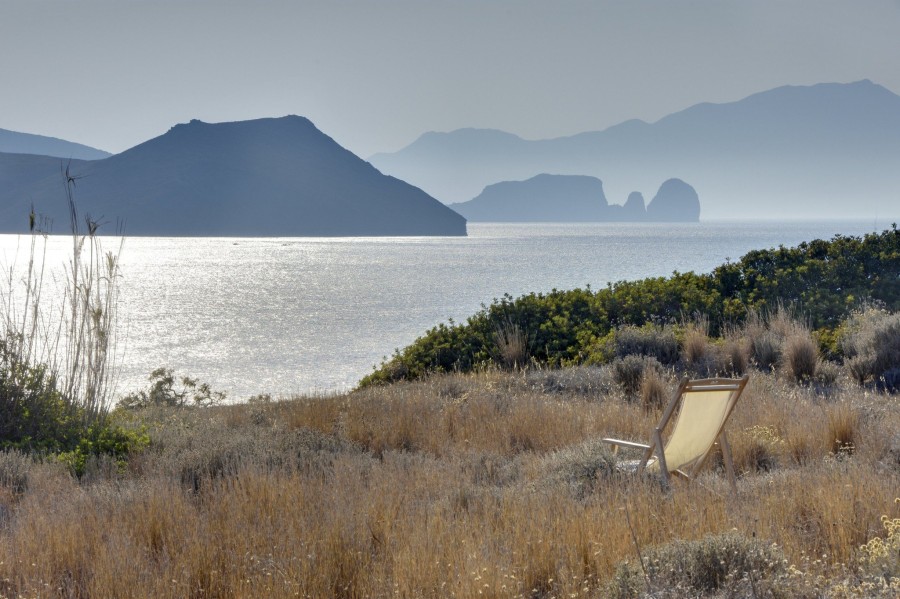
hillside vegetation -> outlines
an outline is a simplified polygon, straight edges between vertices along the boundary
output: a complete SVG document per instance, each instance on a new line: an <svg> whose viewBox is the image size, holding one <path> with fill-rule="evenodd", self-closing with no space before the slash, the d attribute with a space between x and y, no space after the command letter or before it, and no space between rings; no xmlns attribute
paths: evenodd
<svg viewBox="0 0 900 599"><path fill-rule="evenodd" d="M79 479L56 463L15 452L0 452L0 597L388 597L533 598L568 597L895 597L900 588L900 506L895 501L900 484L900 414L896 395L865 391L844 376L824 394L778 375L755 372L727 427L740 480L733 496L717 456L698 484L677 484L667 495L655 479L641 480L615 472L613 457L598 439L604 435L645 440L660 410L623 389L612 366L439 375L420 381L373 387L344 395L273 401L261 396L248 404L194 408L158 407L116 414L118 424L146 430L153 442L122 467L107 459L93 460ZM658 382L669 393L677 380L663 375Z"/></svg>
<svg viewBox="0 0 900 599"><path fill-rule="evenodd" d="M900 231L894 228L860 237L842 236L803 243L796 247L752 251L735 262L727 262L707 274L675 273L671 276L611 284L597 291L589 288L528 294L515 299L509 296L496 300L463 323L442 323L393 356L362 381L362 386L402 379L415 379L432 372L469 371L492 364L501 364L516 360L551 366L605 363L613 358L608 349L613 336L623 327L674 326L674 335L682 337L686 322L700 320L711 337L723 340L731 329L785 308L801 316L813 330L823 352L834 360L844 356L835 341L840 323L854 309L870 302L892 311L900 310Z"/></svg>
<svg viewBox="0 0 900 599"><path fill-rule="evenodd" d="M395 371L390 378L417 378L373 385L335 396L256 397L244 404L226 405L211 387L162 367L152 373L149 388L124 398L114 410L65 385L67 378L34 357L18 328L7 329L0 358L0 397L5 417L0 446L0 597L136 597L483 598L632 597L677 598L897 597L900 592L900 317L897 305L897 229L859 239L845 238L749 255L708 275L690 275L499 301L463 325L441 326L422 339L445 333L479 341L465 347L486 353L469 363L473 372ZM717 452L696 482L663 489L658 480L620 473L615 457L599 439L606 436L645 441L681 376L748 372L751 379L727 426L738 483L733 493ZM786 300L824 300L806 320L770 287L796 291ZM557 350L539 354L533 337L541 324ZM679 298L710 308L683 319L675 309ZM94 405L98 416L61 428ZM722 280L730 281L729 303L714 291ZM402 355L384 370L403 368ZM594 364L550 368L580 361Z"/></svg>

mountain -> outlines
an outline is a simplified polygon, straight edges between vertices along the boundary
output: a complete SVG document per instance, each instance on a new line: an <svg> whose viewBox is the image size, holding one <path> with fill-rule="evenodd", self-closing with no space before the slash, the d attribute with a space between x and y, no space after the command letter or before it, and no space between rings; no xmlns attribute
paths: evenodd
<svg viewBox="0 0 900 599"><path fill-rule="evenodd" d="M303 117L288 117L213 124L198 121L177 125L164 134L107 159L96 161L73 161L69 168L76 177L76 195L80 211L112 223L123 219L129 235L186 236L317 236L466 235L466 220L421 190L393 177L387 176L342 147ZM68 220L61 172L63 161L46 157L0 154L0 232L24 231L32 201L36 211L51 218L57 230L65 230Z"/></svg>
<svg viewBox="0 0 900 599"><path fill-rule="evenodd" d="M84 145L55 138L0 129L0 152L39 155L67 158L90 160L96 160L110 157L110 153Z"/></svg>
<svg viewBox="0 0 900 599"><path fill-rule="evenodd" d="M499 131L466 129L447 133L428 133L397 153L373 155L369 160L382 171L405 179L447 203L471 199L486 186L499 181L525 180L543 172L601 177L609 197L624 197L631 189L652 187L673 174L694 184L704 197L704 216L777 217L871 216L897 210L900 181L900 97L869 80L846 84L828 83L809 86L784 86L726 104L698 104L653 123L631 120L601 131L548 140L526 140Z"/></svg>
<svg viewBox="0 0 900 599"><path fill-rule="evenodd" d="M678 179L670 179L664 182L650 204L645 209L643 195L632 191L624 205L608 204L601 180L590 176L541 174L524 181L507 181L489 185L475 198L467 202L451 204L451 208L472 222L693 222L699 221L700 206L696 191L689 185Z"/></svg>

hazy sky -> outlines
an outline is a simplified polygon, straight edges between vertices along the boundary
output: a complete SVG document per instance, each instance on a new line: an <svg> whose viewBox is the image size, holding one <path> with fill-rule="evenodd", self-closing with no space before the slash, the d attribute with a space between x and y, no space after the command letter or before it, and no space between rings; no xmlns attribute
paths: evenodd
<svg viewBox="0 0 900 599"><path fill-rule="evenodd" d="M603 128L632 117L651 121L700 101L725 102L780 85L871 79L900 94L900 0L706 0L536 1L480 0L173 1L141 0L90 1L0 0L0 128L55 136L117 152L165 132L173 124L196 118L211 122L300 113L359 156L399 149L426 131L473 127L500 128L528 138L547 138Z"/></svg>

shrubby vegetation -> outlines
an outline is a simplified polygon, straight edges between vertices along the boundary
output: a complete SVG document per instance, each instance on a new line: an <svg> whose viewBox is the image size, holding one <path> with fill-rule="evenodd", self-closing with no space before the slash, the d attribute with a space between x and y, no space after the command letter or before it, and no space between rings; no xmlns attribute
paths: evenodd
<svg viewBox="0 0 900 599"><path fill-rule="evenodd" d="M754 372L727 426L738 480L736 495L731 489L718 455L695 484L677 480L668 495L653 478L644 480L616 471L616 460L636 457L625 450L612 457L601 436L643 440L659 419L659 407L639 404L619 387L613 365L438 375L326 397L314 396L205 407L156 405L120 413L154 440L146 449L129 455L127 469L93 457L79 478L60 465L16 451L0 451L0 596L19 597L429 597L548 599L552 597L860 597L895 598L900 590L900 504L894 502L900 485L900 415L895 395L861 389L846 376L826 396L777 373ZM667 396L678 382L671 370L662 370L657 380Z"/></svg>
<svg viewBox="0 0 900 599"><path fill-rule="evenodd" d="M813 379L815 368L810 361L810 339L814 339L820 352L833 360L861 355L852 345L840 344L842 322L852 311L875 305L890 313L900 310L900 230L894 228L860 237L842 236L800 244L796 247L751 251L736 262L725 263L708 274L676 273L669 277L615 283L596 291L591 288L528 294L518 298L503 296L462 323L442 323L400 351L361 381L361 386L405 379L415 379L434 372L468 371L507 361L510 337L497 331L515 331L531 363L549 366L606 363L629 354L650 355L663 364L672 364L683 344L702 350L705 336L729 347L732 371L743 371L741 337L733 335L735 327L744 327L742 332L765 331L765 335L751 335L749 352L759 368L773 368L781 362L780 350L788 341L797 360L792 366L796 379ZM862 352L860 375L866 379L897 376L869 353ZM778 326L779 313L803 315L805 330L784 330ZM691 351L687 357L688 370L709 370L708 357Z"/></svg>
<svg viewBox="0 0 900 599"><path fill-rule="evenodd" d="M80 225L74 197L75 178L65 174L73 249L64 273L64 298L61 306L49 306L44 295L47 238L41 229L47 225L34 213L30 214L31 232L28 262L22 272L13 264L8 266L7 277L0 293L0 449L15 449L44 456L52 455L81 475L91 456L108 455L121 460L130 450L147 444L146 436L117 426L110 415L116 353L115 344L119 270L117 252L104 252L96 235L99 224L88 216Z"/></svg>
<svg viewBox="0 0 900 599"><path fill-rule="evenodd" d="M149 388L130 393L123 397L117 404L119 408L131 410L154 406L183 407L188 405L205 406L221 403L227 397L224 392L213 390L208 383L199 383L197 379L186 376L176 378L173 369L161 367L154 370L149 377L150 384Z"/></svg>

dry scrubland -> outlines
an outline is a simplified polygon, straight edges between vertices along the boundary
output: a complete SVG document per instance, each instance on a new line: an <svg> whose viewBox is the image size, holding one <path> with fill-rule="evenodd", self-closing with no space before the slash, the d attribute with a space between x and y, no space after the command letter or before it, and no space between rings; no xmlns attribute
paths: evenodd
<svg viewBox="0 0 900 599"><path fill-rule="evenodd" d="M109 414L116 357L118 253L102 251L96 222L87 217L82 234L74 199L75 178L65 173L74 251L62 278L67 300L55 308L43 301L45 276L40 215L31 214L30 259L0 279L0 500L0 597L684 597L900 596L900 291L898 230L753 253L702 276L689 273L590 290L504 297L461 324L440 325L394 356L347 395L274 401L262 396L242 405L216 405L217 392L163 368L153 372L149 390L128 396ZM733 495L714 458L709 476L666 493L656 481L619 474L600 436L646 439L679 372L696 377L742 373L752 367L751 381L729 425L740 490ZM797 321L789 310L805 305L810 325ZM582 365L549 371L538 364Z"/></svg>
<svg viewBox="0 0 900 599"><path fill-rule="evenodd" d="M844 373L829 387L796 385L788 376L755 371L728 427L740 480L735 497L716 465L696 485L677 483L668 495L655 482L616 474L600 436L644 438L659 416L657 407L623 391L614 368L602 367L433 376L422 381L370 388L335 397L309 397L202 408L154 408L118 414L130 426L146 426L154 443L121 468L106 460L94 461L80 481L57 465L10 452L0 454L0 595L7 597L485 597L728 596L897 596L900 560L900 523L900 422L897 396L859 387ZM670 373L654 379L671 390L677 382Z"/></svg>

